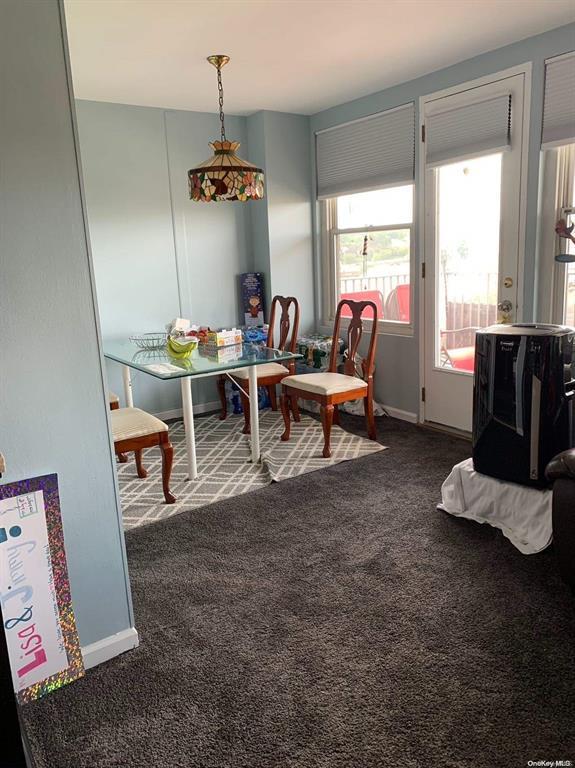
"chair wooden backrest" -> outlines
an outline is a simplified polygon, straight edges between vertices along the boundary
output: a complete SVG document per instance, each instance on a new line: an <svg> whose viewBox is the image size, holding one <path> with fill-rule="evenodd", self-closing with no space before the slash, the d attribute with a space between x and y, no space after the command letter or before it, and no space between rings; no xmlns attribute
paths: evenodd
<svg viewBox="0 0 575 768"><path fill-rule="evenodd" d="M287 348L288 352L295 352L299 325L299 304L296 298L292 296L287 297L276 295L272 300L267 343L267 348L275 348L283 351ZM274 337L276 316L278 305L281 307L281 313L279 321L279 338L277 346L274 343ZM294 305L293 325L290 319L290 306ZM291 327L291 337L290 334L290 325Z"/></svg>
<svg viewBox="0 0 575 768"><path fill-rule="evenodd" d="M359 345L363 335L363 323L362 316L365 309L372 308L373 317L364 319L372 321L372 326L367 354L362 361L362 367L363 377L366 381L373 376L378 315L376 304L371 300L357 301L345 298L339 302L336 312L329 367L329 372L337 372L338 341L340 337L340 328L343 308L347 306L351 311L351 317L347 329L347 345L348 355L344 365L344 374L352 376L356 376L356 365L355 360Z"/></svg>

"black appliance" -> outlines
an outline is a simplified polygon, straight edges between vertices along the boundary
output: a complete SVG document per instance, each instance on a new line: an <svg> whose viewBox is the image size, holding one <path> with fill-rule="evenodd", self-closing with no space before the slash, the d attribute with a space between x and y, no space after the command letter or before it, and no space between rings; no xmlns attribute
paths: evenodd
<svg viewBox="0 0 575 768"><path fill-rule="evenodd" d="M504 480L531 486L545 487L545 466L559 452L575 446L575 329L556 325L530 324L493 325L476 333L473 423L473 462L477 472Z"/></svg>

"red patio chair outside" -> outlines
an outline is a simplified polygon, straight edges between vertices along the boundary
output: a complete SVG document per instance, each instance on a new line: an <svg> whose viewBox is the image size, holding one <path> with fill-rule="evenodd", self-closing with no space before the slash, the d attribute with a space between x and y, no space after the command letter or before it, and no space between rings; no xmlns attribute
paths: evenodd
<svg viewBox="0 0 575 768"><path fill-rule="evenodd" d="M343 293L339 296L341 300L363 301L371 301L377 306L377 315L378 319L384 319L383 300L382 293L378 290L365 290L367 291L362 291ZM347 304L342 307L341 314L341 318L352 318L352 313L350 308Z"/></svg>

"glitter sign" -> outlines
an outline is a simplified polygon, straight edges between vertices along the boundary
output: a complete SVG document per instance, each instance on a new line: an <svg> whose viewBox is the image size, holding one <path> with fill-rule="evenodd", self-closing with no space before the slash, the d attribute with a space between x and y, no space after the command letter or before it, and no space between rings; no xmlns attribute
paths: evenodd
<svg viewBox="0 0 575 768"><path fill-rule="evenodd" d="M60 513L57 476L53 474L0 486L0 599L3 625L6 636L14 688L21 704L31 701L85 674L71 601Z"/></svg>

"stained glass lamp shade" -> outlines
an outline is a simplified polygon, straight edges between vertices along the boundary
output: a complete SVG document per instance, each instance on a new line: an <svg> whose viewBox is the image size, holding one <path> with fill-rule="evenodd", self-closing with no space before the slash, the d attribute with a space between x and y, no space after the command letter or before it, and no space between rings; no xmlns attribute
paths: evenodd
<svg viewBox="0 0 575 768"><path fill-rule="evenodd" d="M240 145L238 141L211 141L210 146L214 151L214 156L188 172L190 198L194 201L210 202L225 201L244 201L262 199L264 195L264 174L263 170L237 156L236 152Z"/></svg>
<svg viewBox="0 0 575 768"><path fill-rule="evenodd" d="M264 171L253 164L239 157L236 152L240 146L239 142L227 140L225 134L223 104L223 90L221 78L221 67L229 61L229 57L221 55L209 56L208 61L216 67L218 74L218 83L221 130L221 140L211 142L210 146L214 152L213 156L188 172L190 200L198 202L240 201L258 200L264 197Z"/></svg>

